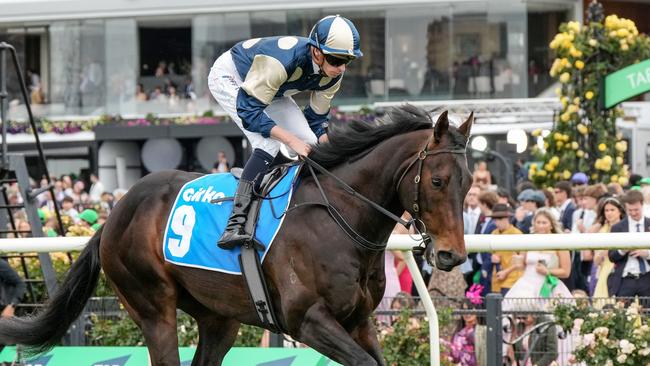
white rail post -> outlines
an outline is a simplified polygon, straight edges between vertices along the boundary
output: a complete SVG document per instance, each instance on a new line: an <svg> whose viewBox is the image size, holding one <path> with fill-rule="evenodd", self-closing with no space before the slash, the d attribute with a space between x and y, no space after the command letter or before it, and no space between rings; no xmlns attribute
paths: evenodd
<svg viewBox="0 0 650 366"><path fill-rule="evenodd" d="M412 250L404 250L405 260L423 305L426 311L429 323L430 339L430 366L440 366L440 361L439 328L437 313L432 300L429 295L427 285L425 284L413 255Z"/></svg>

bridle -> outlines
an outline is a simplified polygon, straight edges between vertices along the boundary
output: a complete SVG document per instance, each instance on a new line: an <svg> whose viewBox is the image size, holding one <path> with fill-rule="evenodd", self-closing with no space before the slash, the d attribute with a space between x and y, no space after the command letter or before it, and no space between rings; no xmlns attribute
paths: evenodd
<svg viewBox="0 0 650 366"><path fill-rule="evenodd" d="M466 155L465 148L461 149L444 149L429 151L428 146L436 134L432 134L424 147L408 165L400 177L395 188L398 195L400 186L404 178L415 164L418 163L418 170L414 180L413 218L407 221L397 216L371 200L356 191L346 183L323 167L308 157L300 157L308 168L322 197L325 202L307 202L296 205L288 210L287 212L306 205L317 205L326 208L329 214L338 225L356 244L365 249L373 251L384 251L388 243L375 243L366 239L349 225L340 213L329 201L314 170L315 169L330 177L349 194L363 201L392 220L402 225L408 229L413 226L420 237L422 241L419 245L413 248L414 252L422 254L428 245L432 243L432 239L426 232L426 227L420 218L419 212L420 208L419 199L420 184L423 164L425 159L429 156L445 153Z"/></svg>
<svg viewBox="0 0 650 366"><path fill-rule="evenodd" d="M411 169L416 163L418 164L417 173L413 179L414 187L413 201L412 206L413 214L408 227L412 224L415 230L422 240L421 244L413 248L413 252L424 252L429 245L433 240L427 232L426 226L420 216L420 204L419 200L420 192L420 186L423 164L427 157L444 153L465 155L466 151L465 147L456 149L442 149L429 151L428 147L435 135L434 133L427 141L423 149L419 151L415 158L411 161L400 177L397 182L396 189L398 194L402 182Z"/></svg>
<svg viewBox="0 0 650 366"><path fill-rule="evenodd" d="M418 163L417 173L415 176L413 181L414 185L414 196L412 205L414 221L418 221L423 225L424 225L420 219L420 206L419 201L421 177L423 164L427 157L430 156L445 153L465 155L467 150L463 147L462 149L444 149L429 151L428 147L433 137L433 135L428 139L424 148L418 152L416 156L407 167L401 175L397 182L396 189L398 193L402 182L405 177L416 163ZM424 227L422 232L426 232L426 227Z"/></svg>

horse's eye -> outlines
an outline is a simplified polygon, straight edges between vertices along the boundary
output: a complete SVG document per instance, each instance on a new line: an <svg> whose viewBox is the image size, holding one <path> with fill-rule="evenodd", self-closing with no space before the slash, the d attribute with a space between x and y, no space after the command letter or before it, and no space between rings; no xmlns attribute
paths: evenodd
<svg viewBox="0 0 650 366"><path fill-rule="evenodd" d="M443 184L443 180L442 179L437 177L433 177L432 180L432 184L435 189L439 189L442 188Z"/></svg>

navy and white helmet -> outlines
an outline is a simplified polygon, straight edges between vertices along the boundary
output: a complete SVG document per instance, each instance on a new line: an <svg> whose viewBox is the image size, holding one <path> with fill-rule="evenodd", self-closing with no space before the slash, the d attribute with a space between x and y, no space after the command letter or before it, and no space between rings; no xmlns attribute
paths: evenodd
<svg viewBox="0 0 650 366"><path fill-rule="evenodd" d="M360 39L358 31L352 22L348 19L339 15L331 15L325 17L318 21L312 29L309 36L310 44L319 49L325 54L337 55L358 58L364 56L360 49Z"/></svg>

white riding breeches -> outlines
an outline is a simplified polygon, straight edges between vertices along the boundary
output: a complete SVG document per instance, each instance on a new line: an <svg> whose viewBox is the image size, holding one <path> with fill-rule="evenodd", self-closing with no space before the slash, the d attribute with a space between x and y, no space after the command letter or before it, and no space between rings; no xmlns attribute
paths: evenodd
<svg viewBox="0 0 650 366"><path fill-rule="evenodd" d="M243 127L241 119L237 113L237 96L242 82L229 51L220 56L213 65L208 77L208 86L213 96L222 108L226 111L248 139L253 149L260 149L276 157L282 143L271 138L265 138L259 133L248 131ZM317 139L300 108L291 97L281 97L273 100L271 104L266 107L264 111L277 125L290 132L307 144L317 144Z"/></svg>

